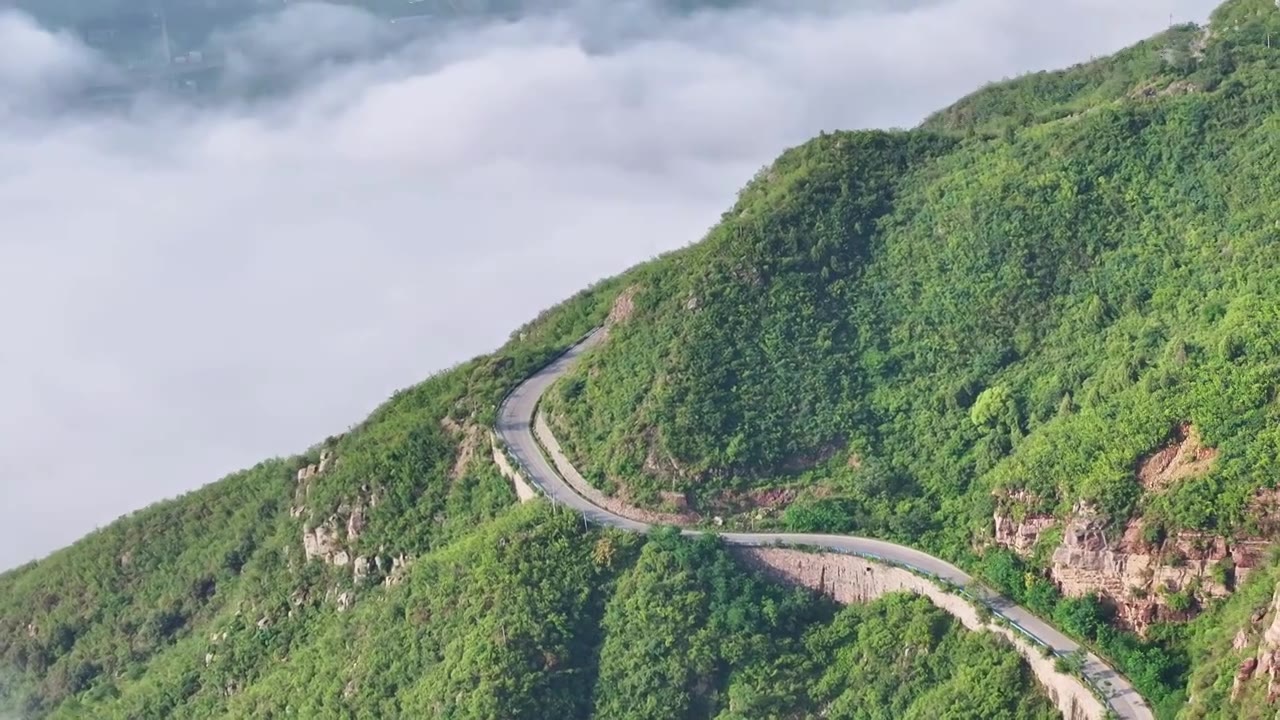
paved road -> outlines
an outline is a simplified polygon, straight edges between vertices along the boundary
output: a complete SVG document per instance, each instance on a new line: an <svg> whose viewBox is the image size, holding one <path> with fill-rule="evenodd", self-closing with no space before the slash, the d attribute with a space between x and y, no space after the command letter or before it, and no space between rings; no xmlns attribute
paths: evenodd
<svg viewBox="0 0 1280 720"><path fill-rule="evenodd" d="M580 495L556 472L535 441L532 426L538 400L555 381L567 372L582 354L603 340L603 331L597 330L546 367L525 381L507 397L499 411L497 432L532 483L555 502L572 508L596 523L642 533L652 529L650 525L617 515L594 504ZM786 544L817 547L839 552L852 553L911 567L964 587L972 594L979 596L994 610L1060 654L1075 652L1079 645L1025 609L987 590L954 565L915 549L879 540L852 536L763 532L759 533L724 533L720 535L727 544L747 546ZM1128 681L1094 655L1089 653L1084 672L1098 687L1107 688L1109 706L1121 719L1152 720L1154 716L1145 702ZM698 531L685 530L687 535Z"/></svg>

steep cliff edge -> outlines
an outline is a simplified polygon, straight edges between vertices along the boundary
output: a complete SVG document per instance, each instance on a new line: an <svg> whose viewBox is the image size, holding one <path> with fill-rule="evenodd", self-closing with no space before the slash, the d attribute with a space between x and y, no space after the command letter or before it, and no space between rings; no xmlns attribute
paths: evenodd
<svg viewBox="0 0 1280 720"><path fill-rule="evenodd" d="M1179 530L1169 534L1161 524L1139 515L1119 525L1089 503L1078 503L1065 518L1025 510L1039 503L1025 493L997 496L1000 507L993 517L994 543L1029 559L1039 550L1048 576L1067 598L1095 595L1114 609L1115 622L1142 635L1155 623L1188 621L1214 600L1225 598L1262 563L1273 540L1261 532L1251 537L1240 533L1230 539L1213 533ZM1209 474L1219 451L1204 445L1195 427L1184 423L1176 425L1167 443L1139 459L1132 476L1148 499L1177 489L1178 484ZM1250 505L1252 528L1270 527L1275 521L1265 500L1269 493L1261 490ZM1041 544L1051 534L1058 543L1050 548Z"/></svg>

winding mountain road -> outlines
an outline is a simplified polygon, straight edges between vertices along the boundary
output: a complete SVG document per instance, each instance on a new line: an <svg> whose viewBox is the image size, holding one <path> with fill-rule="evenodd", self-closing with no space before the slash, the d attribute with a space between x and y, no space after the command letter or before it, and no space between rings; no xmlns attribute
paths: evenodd
<svg viewBox="0 0 1280 720"><path fill-rule="evenodd" d="M595 504L581 495L555 470L535 439L533 423L539 399L550 386L570 369L581 355L605 339L604 330L598 329L519 386L505 400L499 410L497 432L509 452L517 460L528 480L555 502L572 508L594 523L640 533L647 532L653 526L618 515ZM1027 610L988 590L954 565L918 550L876 539L836 535L761 532L757 533L720 533L724 543L742 546L769 546L776 545L809 546L840 553L854 554L932 575L961 587L987 604L994 611L1061 656L1074 653L1079 645ZM1152 720L1154 716L1145 701L1126 679L1090 652L1084 666L1084 674L1099 688L1103 688L1109 708L1119 717L1128 720ZM683 533L693 535L700 531L684 529Z"/></svg>

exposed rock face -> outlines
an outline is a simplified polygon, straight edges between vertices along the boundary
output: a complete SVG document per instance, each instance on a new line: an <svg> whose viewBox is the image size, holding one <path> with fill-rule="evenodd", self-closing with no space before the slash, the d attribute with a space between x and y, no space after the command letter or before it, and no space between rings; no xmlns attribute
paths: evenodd
<svg viewBox="0 0 1280 720"><path fill-rule="evenodd" d="M356 558L353 567L353 582L360 583L366 579L370 570L370 562L369 558L361 556Z"/></svg>
<svg viewBox="0 0 1280 720"><path fill-rule="evenodd" d="M1217 449L1203 446L1196 428L1187 424L1183 424L1175 428L1171 441L1156 452L1139 461L1136 474L1139 481L1148 491L1164 489L1181 480L1201 475L1209 470L1218 454Z"/></svg>
<svg viewBox="0 0 1280 720"><path fill-rule="evenodd" d="M932 582L902 569L882 565L850 555L823 553L808 553L790 549L734 547L732 552L750 566L781 581L805 586L827 595L841 604L868 602L892 592L910 592L926 596L941 609L957 618L968 629L995 632L1004 636L1027 661L1033 673L1067 720L1100 720L1107 716L1104 706L1077 677L1057 671L1053 660L1044 656L1039 649L1009 628L988 624L979 617L975 608L959 596L944 591Z"/></svg>
<svg viewBox="0 0 1280 720"><path fill-rule="evenodd" d="M485 434L485 427L469 422L461 426L451 418L445 417L440 423L457 442L457 453L454 464L450 472L450 479L455 481L461 479L467 472L477 452L482 446Z"/></svg>
<svg viewBox="0 0 1280 720"><path fill-rule="evenodd" d="M642 287L638 285L632 285L625 289L615 300L606 320L606 326L613 326L627 321L633 315L635 307L634 298Z"/></svg>
<svg viewBox="0 0 1280 720"><path fill-rule="evenodd" d="M1237 633L1233 640L1232 647L1233 650L1238 651L1244 650L1249 644L1250 640L1249 635L1245 629L1241 628Z"/></svg>
<svg viewBox="0 0 1280 720"><path fill-rule="evenodd" d="M1142 633L1154 622L1188 619L1205 601L1229 594L1240 580L1261 563L1267 540L1227 539L1203 533L1183 532L1168 538L1146 537L1142 519L1133 519L1121 528L1112 528L1091 508L1080 503L1064 523L1062 543L1053 552L1050 576L1065 595L1076 597L1094 593L1116 607L1119 624ZM1219 452L1203 444L1195 427L1184 423L1173 429L1169 442L1137 462L1134 477L1150 493L1158 493L1179 482L1209 472ZM1008 506L1035 507L1041 503L1022 492L1015 491L999 498L1002 509L994 515L995 543L1027 557L1045 532L1060 522L1048 514L1030 514L1016 521ZM1273 517L1280 528L1280 495L1272 500L1263 492L1255 500L1254 515L1263 526ZM1274 504L1276 513L1267 511Z"/></svg>
<svg viewBox="0 0 1280 720"><path fill-rule="evenodd" d="M304 527L303 536L304 552L307 560L318 559L337 566L347 566L354 556L351 546L359 537L365 527L364 506L360 500L353 507L344 503L339 507L339 511L314 528L308 529ZM345 540L340 535L339 527L346 531Z"/></svg>
<svg viewBox="0 0 1280 720"><path fill-rule="evenodd" d="M1267 682L1266 701L1275 704L1280 698L1280 584L1278 584L1270 606L1261 609L1251 617L1250 627L1255 633L1269 615L1271 619L1259 639L1256 654L1246 658L1240 665L1234 679L1231 698L1236 701L1248 682ZM1240 650L1247 648L1254 634L1243 628L1233 643L1233 648Z"/></svg>
<svg viewBox="0 0 1280 720"><path fill-rule="evenodd" d="M1280 698L1280 587L1278 587L1271 607L1272 621L1265 632L1259 646L1257 670L1259 675L1266 674L1268 679L1267 702L1273 703Z"/></svg>
<svg viewBox="0 0 1280 720"><path fill-rule="evenodd" d="M331 561L341 547L337 532L334 526L335 518L332 518L311 530L304 528L303 539L304 550L307 560L316 559L321 559L325 561Z"/></svg>
<svg viewBox="0 0 1280 720"><path fill-rule="evenodd" d="M296 475L297 482L301 483L310 480L335 466L337 461L331 449L325 449L321 451L319 464L311 464L299 469Z"/></svg>
<svg viewBox="0 0 1280 720"><path fill-rule="evenodd" d="M1246 682L1250 680L1254 672L1258 665L1258 659L1250 657L1243 661L1239 667L1234 678L1231 698L1233 701L1237 700Z"/></svg>
<svg viewBox="0 0 1280 720"><path fill-rule="evenodd" d="M384 587L392 587L398 585L402 582L411 564L413 559L402 554L392 559L391 572L384 578Z"/></svg>
<svg viewBox="0 0 1280 720"><path fill-rule="evenodd" d="M366 508L376 505L377 494L367 485L363 485L354 501L340 503L335 513L314 527L304 527L301 537L306 561L317 560L341 567L351 564L356 555L353 546L360 538L366 527ZM295 504L290 513L292 517L305 517L309 512L306 503L313 479L336 465L337 459L329 448L321 451L319 464L301 468L298 472L299 485L295 491Z"/></svg>
<svg viewBox="0 0 1280 720"><path fill-rule="evenodd" d="M1057 519L1049 515L1030 515L1019 522L1012 517L997 512L994 517L995 533L995 542L999 545L1007 548L1024 557L1029 556L1041 537L1042 533L1058 523Z"/></svg>
<svg viewBox="0 0 1280 720"><path fill-rule="evenodd" d="M295 490L294 504L290 510L291 517L300 517L306 513L306 502L314 479L331 468L336 466L337 460L331 449L326 448L321 451L319 463L308 465L297 470L296 475L297 486Z"/></svg>
<svg viewBox="0 0 1280 720"><path fill-rule="evenodd" d="M360 505L356 505L351 511L347 521L346 530L347 540L349 544L359 539L361 533L365 526L364 508Z"/></svg>
<svg viewBox="0 0 1280 720"><path fill-rule="evenodd" d="M1196 605L1210 598L1227 596L1236 583L1260 563L1263 550L1268 543L1261 541L1232 541L1206 534L1183 532L1156 545L1144 540L1141 520L1130 521L1119 539L1112 540L1107 537L1106 522L1087 507L1079 506L1065 528L1063 542L1053 553L1051 576L1065 595L1075 597L1095 593L1116 605L1119 624L1142 633L1154 622L1188 619L1196 610Z"/></svg>

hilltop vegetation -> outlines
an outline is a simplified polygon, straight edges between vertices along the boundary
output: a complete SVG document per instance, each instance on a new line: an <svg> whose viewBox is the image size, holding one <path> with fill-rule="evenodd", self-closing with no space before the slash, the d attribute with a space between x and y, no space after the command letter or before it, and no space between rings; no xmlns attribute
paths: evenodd
<svg viewBox="0 0 1280 720"><path fill-rule="evenodd" d="M1280 254L1272 202L1278 191L1280 54L1262 45L1268 27L1280 36L1280 12L1267 0L1237 0L1218 10L1210 37L1186 28L1089 66L986 89L910 132L836 133L788 151L754 180L702 244L630 273L634 311L550 401L569 443L600 484L654 501L659 490L683 489L710 506L729 491L782 484L830 486L836 527L925 542L956 555L990 519L993 490L1030 498L1028 509L1064 511L1085 500L1121 519L1141 510L1172 529L1250 530L1250 494L1267 485L1278 446L1274 388ZM1160 446L1178 422L1191 422L1222 455L1211 473L1157 495L1144 495L1131 469L1142 454ZM1164 60L1179 42L1196 61ZM1040 115L1004 114L1013 108L1043 109ZM1133 68L1158 68L1139 78Z"/></svg>

